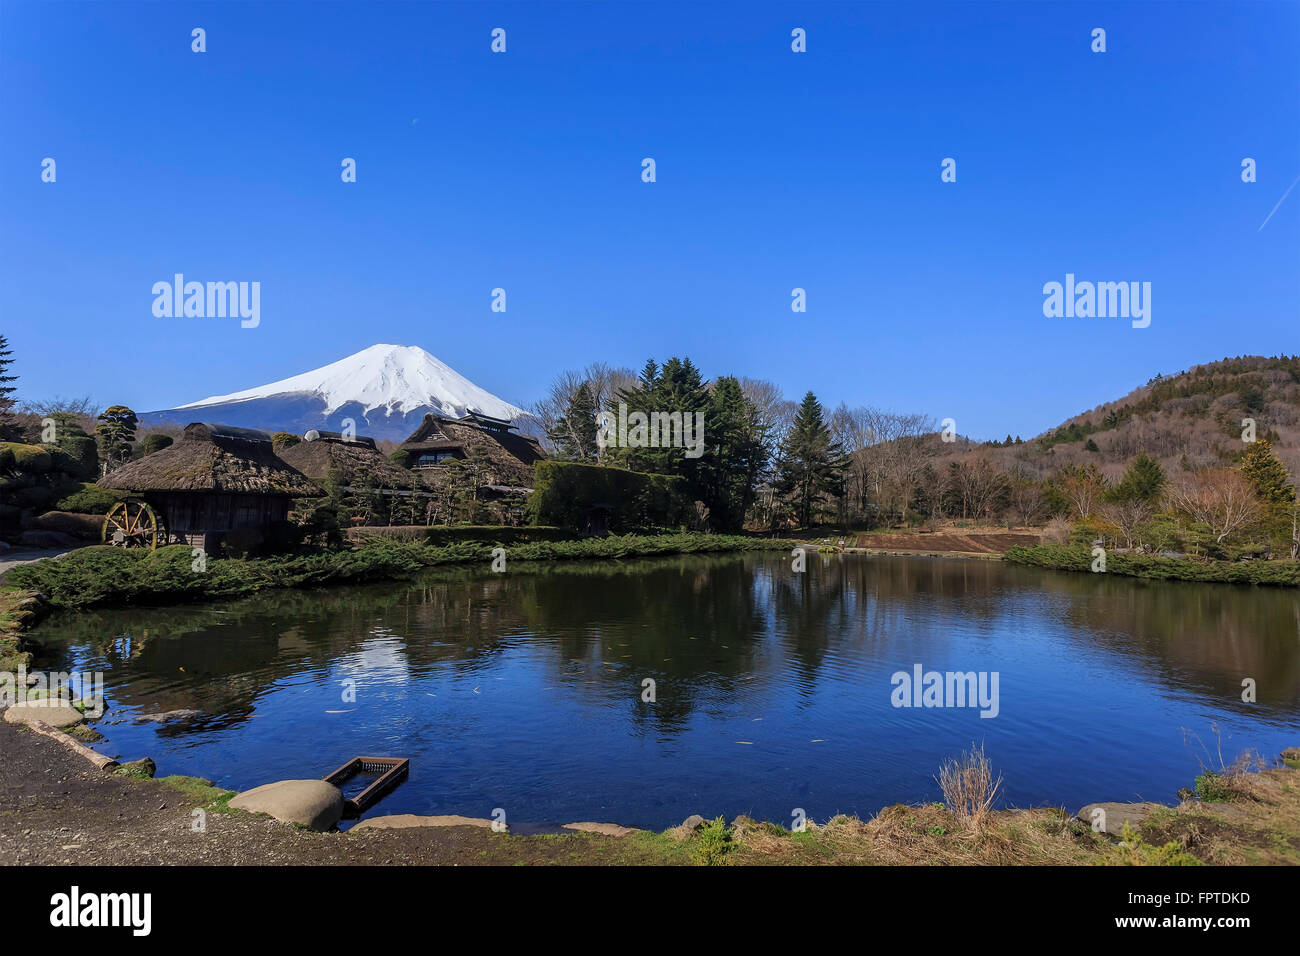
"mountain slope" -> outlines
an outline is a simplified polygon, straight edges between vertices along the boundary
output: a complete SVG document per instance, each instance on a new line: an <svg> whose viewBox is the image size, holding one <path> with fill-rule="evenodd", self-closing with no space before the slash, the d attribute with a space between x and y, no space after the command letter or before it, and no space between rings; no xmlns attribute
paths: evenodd
<svg viewBox="0 0 1300 956"><path fill-rule="evenodd" d="M1270 439L1280 457L1295 472L1300 463L1300 356L1241 356L1204 364L1173 375L1158 375L1123 397L1074 416L1055 429L1015 446L959 443L954 452L985 448L1005 467L1018 464L1044 475L1066 465L1094 463L1106 473L1116 476L1133 456L1142 451L1177 469L1235 463L1243 451L1243 419L1254 419L1257 437Z"/></svg>
<svg viewBox="0 0 1300 956"><path fill-rule="evenodd" d="M312 429L342 430L346 419L353 419L357 433L395 441L405 440L429 411L458 418L470 410L511 421L525 415L524 411L482 389L420 347L379 344L373 346L331 364L272 383L140 415L143 425L200 421L299 433Z"/></svg>

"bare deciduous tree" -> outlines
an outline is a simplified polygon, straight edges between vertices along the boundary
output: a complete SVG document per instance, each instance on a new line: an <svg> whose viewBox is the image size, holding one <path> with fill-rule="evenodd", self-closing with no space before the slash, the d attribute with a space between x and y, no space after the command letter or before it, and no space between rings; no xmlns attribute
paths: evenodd
<svg viewBox="0 0 1300 956"><path fill-rule="evenodd" d="M1208 525L1220 545L1227 538L1258 520L1262 513L1260 504L1249 484L1235 468L1213 468L1182 476L1170 489L1168 495L1171 504L1193 520Z"/></svg>

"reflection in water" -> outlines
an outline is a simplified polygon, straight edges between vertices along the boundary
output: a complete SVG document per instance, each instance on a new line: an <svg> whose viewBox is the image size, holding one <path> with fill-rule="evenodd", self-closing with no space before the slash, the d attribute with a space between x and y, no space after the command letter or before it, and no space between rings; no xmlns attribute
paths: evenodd
<svg viewBox="0 0 1300 956"><path fill-rule="evenodd" d="M734 556L559 565L505 575L443 570L412 582L305 592L275 592L228 604L63 615L33 635L51 650L50 667L105 670L109 704L100 751L154 757L162 773L194 773L238 790L274 779L322 775L358 753L412 757L412 776L377 812L488 814L497 805L520 823L594 818L662 828L691 813L746 813L784 822L797 806L819 819L840 811L870 814L887 803L934 798L937 763L981 739L1006 779L1008 799L1018 804L1077 805L1095 799L1169 798L1200 769L1182 731L1199 735L1213 752L1212 724L1223 729L1225 756L1253 746L1268 756L1300 741L1300 601L1283 591L1061 574L989 561L815 556L805 574L793 574L785 557ZM974 710L892 708L890 675L919 663L927 669L1000 673L1000 716L983 721ZM198 712L163 724L132 719L166 710ZM1242 679L1258 683L1257 703L1240 701ZM656 701L642 701L644 679L655 680Z"/></svg>

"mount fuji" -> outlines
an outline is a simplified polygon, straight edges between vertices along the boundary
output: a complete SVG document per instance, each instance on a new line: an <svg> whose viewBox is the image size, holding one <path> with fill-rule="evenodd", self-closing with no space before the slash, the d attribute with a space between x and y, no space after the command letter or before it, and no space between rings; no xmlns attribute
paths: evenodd
<svg viewBox="0 0 1300 956"><path fill-rule="evenodd" d="M345 418L354 420L356 434L401 442L413 432L428 412L459 418L471 411L506 420L528 419L527 412L482 389L420 347L378 344L328 365L269 384L139 415L142 425L184 424L199 421L301 434L310 429L343 430Z"/></svg>

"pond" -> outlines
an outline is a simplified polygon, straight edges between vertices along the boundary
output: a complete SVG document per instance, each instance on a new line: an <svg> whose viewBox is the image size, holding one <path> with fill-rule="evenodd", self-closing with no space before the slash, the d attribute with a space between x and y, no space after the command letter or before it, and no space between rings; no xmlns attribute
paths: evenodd
<svg viewBox="0 0 1300 956"><path fill-rule="evenodd" d="M1053 572L990 561L854 555L810 557L802 575L781 554L552 565L502 574L464 570L432 572L416 581L310 591L278 591L231 603L65 614L52 618L33 635L49 650L48 670L103 670L108 704L96 750L130 759L151 755L161 774L195 774L234 791L284 778L320 778L357 754L411 758L410 778L370 812L488 816L503 807L512 827L592 820L663 829L693 813L752 816L789 825L797 808L819 822L841 811L866 817L892 803L939 799L939 764L980 742L1004 779L1002 805L1078 807L1093 800L1172 800L1201 770L1253 748L1271 762L1283 747L1300 744L1300 600L1294 592ZM974 674L986 700L952 698L963 683L944 681L937 696L955 706L894 706L925 701L920 690L899 690L919 669ZM1257 700L1241 700L1246 678L1255 681ZM182 710L162 722L140 717Z"/></svg>

